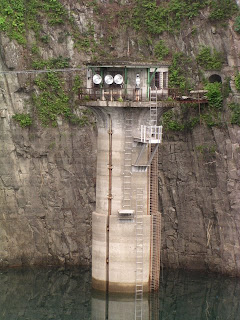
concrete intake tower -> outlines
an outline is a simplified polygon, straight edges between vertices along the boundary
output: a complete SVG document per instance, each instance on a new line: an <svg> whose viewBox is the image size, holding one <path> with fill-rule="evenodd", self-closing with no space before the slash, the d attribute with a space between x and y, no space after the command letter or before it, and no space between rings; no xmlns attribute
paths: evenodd
<svg viewBox="0 0 240 320"><path fill-rule="evenodd" d="M158 109L161 113L168 93L168 66L154 63L143 64L139 63L121 62L115 63L105 62L98 64L92 64L88 66L87 77L87 88L80 89L80 98L86 106L93 110L97 118L98 133L96 201L96 209L92 217L92 283L94 288L111 292L133 292L141 298L143 291L146 292L157 289L159 285L160 263L161 216L158 210L158 147L162 140L162 127L157 125Z"/></svg>

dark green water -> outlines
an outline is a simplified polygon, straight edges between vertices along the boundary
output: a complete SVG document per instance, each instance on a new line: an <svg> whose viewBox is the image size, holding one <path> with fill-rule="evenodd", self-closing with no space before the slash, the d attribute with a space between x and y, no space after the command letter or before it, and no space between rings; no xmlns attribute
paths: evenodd
<svg viewBox="0 0 240 320"><path fill-rule="evenodd" d="M111 295L107 303L103 294L99 294L91 291L91 275L89 270L83 269L73 269L69 270L59 269L18 269L0 271L0 320L46 320L50 319L63 320L101 319L105 320L107 316L111 320L134 320L134 297L120 296ZM201 320L205 319L210 320L220 319L225 320L235 320L240 319L240 279L231 278L181 271L164 271L161 286L159 293L155 294L150 302L150 297L145 297L143 304L143 320Z"/></svg>

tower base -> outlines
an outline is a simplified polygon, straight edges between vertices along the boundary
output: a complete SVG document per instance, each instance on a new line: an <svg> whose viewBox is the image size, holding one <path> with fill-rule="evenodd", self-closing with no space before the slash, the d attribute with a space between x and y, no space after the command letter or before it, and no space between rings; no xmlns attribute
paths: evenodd
<svg viewBox="0 0 240 320"><path fill-rule="evenodd" d="M116 215L109 216L109 232L107 229L107 223L108 219L107 215L95 212L93 212L92 225L93 232L92 241L92 285L95 289L112 292L135 292L136 282L136 227L135 220L125 221L120 220ZM148 292L150 290L149 286L150 272L150 261L151 257L150 253L151 237L151 215L143 215L143 222L144 227L143 232L143 256L142 260L143 266L143 288L144 292Z"/></svg>

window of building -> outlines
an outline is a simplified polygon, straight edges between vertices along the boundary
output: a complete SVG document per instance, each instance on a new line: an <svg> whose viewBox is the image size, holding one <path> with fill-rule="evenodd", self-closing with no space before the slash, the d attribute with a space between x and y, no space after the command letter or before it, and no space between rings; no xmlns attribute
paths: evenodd
<svg viewBox="0 0 240 320"><path fill-rule="evenodd" d="M153 78L151 82L151 89L156 89L154 88L160 89L161 87L161 74L160 72L156 72L154 77ZM150 73L150 77L154 76L153 75L153 73Z"/></svg>
<svg viewBox="0 0 240 320"><path fill-rule="evenodd" d="M163 89L168 88L168 72L163 72Z"/></svg>

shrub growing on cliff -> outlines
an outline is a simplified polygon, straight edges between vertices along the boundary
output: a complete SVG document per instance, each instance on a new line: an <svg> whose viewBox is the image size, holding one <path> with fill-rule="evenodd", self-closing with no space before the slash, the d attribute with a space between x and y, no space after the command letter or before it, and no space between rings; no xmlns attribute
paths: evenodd
<svg viewBox="0 0 240 320"><path fill-rule="evenodd" d="M231 124L235 124L240 126L240 104L233 103L229 105L229 107L232 111L231 120Z"/></svg>
<svg viewBox="0 0 240 320"><path fill-rule="evenodd" d="M29 29L33 30L38 36L41 29L41 14L39 13L43 12L46 16L49 24L54 25L61 24L65 21L63 20L68 18L66 11L64 7L59 0L27 0L0 0L0 31L4 31L11 39L15 39L19 43L25 45L26 43L26 31Z"/></svg>
<svg viewBox="0 0 240 320"><path fill-rule="evenodd" d="M238 73L235 77L235 84L238 91L240 91L240 73Z"/></svg>
<svg viewBox="0 0 240 320"><path fill-rule="evenodd" d="M208 3L210 4L210 9L211 9L209 18L213 21L222 21L228 19L233 16L233 15L238 9L237 5L235 0L212 0Z"/></svg>
<svg viewBox="0 0 240 320"><path fill-rule="evenodd" d="M14 115L13 116L12 118L17 121L22 128L28 127L32 125L32 119L30 115L28 114L22 113L18 113Z"/></svg>
<svg viewBox="0 0 240 320"><path fill-rule="evenodd" d="M239 33L240 33L240 16L237 16L235 20L234 26L234 30Z"/></svg>
<svg viewBox="0 0 240 320"><path fill-rule="evenodd" d="M186 65L189 64L188 58L182 53L174 53L172 63L169 69L169 87L174 88L179 88L183 90L187 88L189 85L186 75Z"/></svg>
<svg viewBox="0 0 240 320"><path fill-rule="evenodd" d="M43 126L53 125L55 128L57 125L58 116L67 119L70 123L81 126L86 125L89 123L88 113L82 111L80 116L75 114L72 106L74 101L74 94L78 93L79 89L82 85L82 80L80 76L75 76L73 86L71 86L71 91L68 87L69 84L65 81L62 74L50 69L69 68L69 59L60 56L49 60L38 60L33 62L33 67L36 69L40 69L44 68L49 69L49 72L38 75L35 79L34 83L37 88L36 92L32 96L33 102L36 107L38 116Z"/></svg>
<svg viewBox="0 0 240 320"><path fill-rule="evenodd" d="M212 108L216 109L220 109L223 107L223 103L222 88L221 83L215 82L213 83L208 83L205 87L205 88L207 91L206 95L208 100L209 107Z"/></svg>
<svg viewBox="0 0 240 320"><path fill-rule="evenodd" d="M209 47L202 47L196 58L197 61L200 66L207 70L220 70L222 69L223 61L223 57L222 53L217 51L214 48L213 50Z"/></svg>
<svg viewBox="0 0 240 320"><path fill-rule="evenodd" d="M160 60L163 60L169 53L169 48L167 47L166 46L163 40L161 40L155 45L154 49L154 53L156 57Z"/></svg>
<svg viewBox="0 0 240 320"><path fill-rule="evenodd" d="M143 28L150 34L156 35L160 34L164 31L177 32L180 28L181 24L186 20L189 20L198 15L200 9L205 7L206 5L205 1L194 0L190 1L186 0L175 0L165 1L161 4L156 4L156 0L136 0L132 10L131 24L135 29L139 30Z"/></svg>

